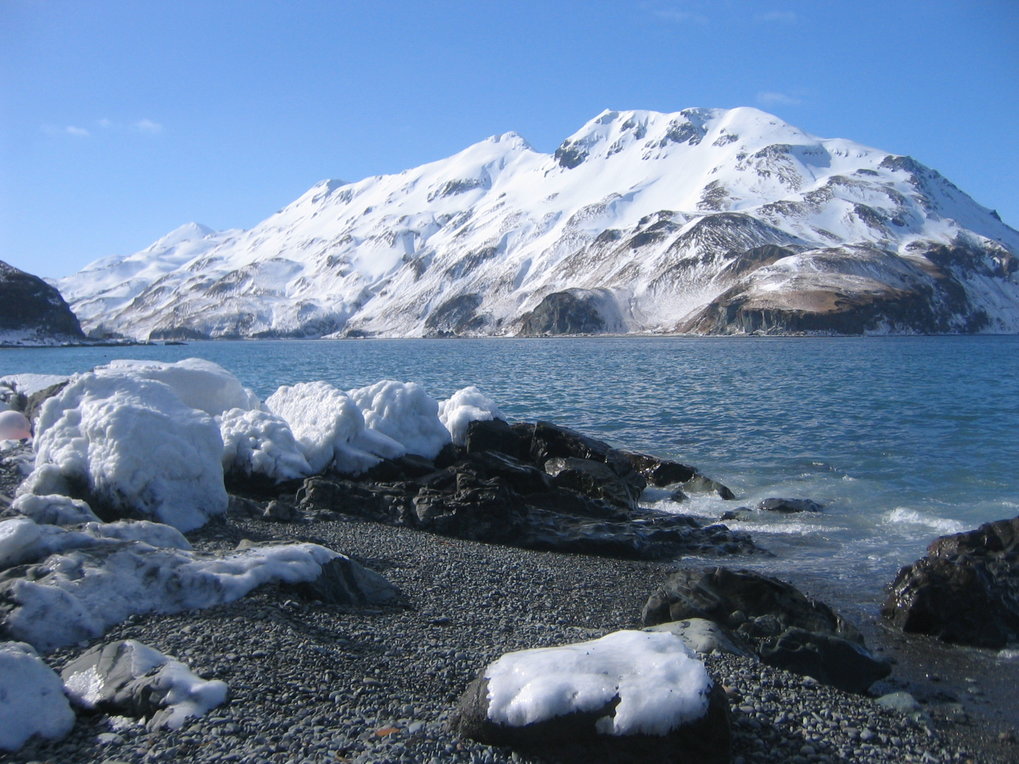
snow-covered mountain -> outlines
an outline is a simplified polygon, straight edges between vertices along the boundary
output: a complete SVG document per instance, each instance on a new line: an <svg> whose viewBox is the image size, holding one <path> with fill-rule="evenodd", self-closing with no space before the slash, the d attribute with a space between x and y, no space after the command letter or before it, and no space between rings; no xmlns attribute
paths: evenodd
<svg viewBox="0 0 1019 764"><path fill-rule="evenodd" d="M250 230L215 233L193 223L175 231L140 254L99 261L57 283L88 330L118 331L134 337L383 336L488 335L606 332L1019 332L1019 234L936 172L912 160L841 139L820 139L757 109L688 109L675 113L604 111L550 154L535 151L515 132L489 138L448 158L393 175L371 177L355 183L325 181Z"/></svg>

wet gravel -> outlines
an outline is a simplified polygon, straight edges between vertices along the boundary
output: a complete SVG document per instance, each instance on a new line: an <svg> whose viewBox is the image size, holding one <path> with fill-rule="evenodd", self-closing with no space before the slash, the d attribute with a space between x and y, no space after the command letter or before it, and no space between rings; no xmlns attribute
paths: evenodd
<svg viewBox="0 0 1019 764"><path fill-rule="evenodd" d="M409 530L349 521L288 523L227 519L189 535L198 549L231 549L242 539L314 541L351 555L396 583L406 593L407 607L363 610L303 601L279 587L265 587L235 603L194 612L137 617L113 629L102 641L134 638L183 661L202 677L224 680L231 690L228 703L176 731L151 733L138 724L100 714L81 715L71 735L56 743L33 743L3 760L63 762L499 762L532 760L510 751L459 739L447 730L450 715L462 691L484 666L506 651L589 639L617 629L637 627L640 610L649 593L668 576L669 565L527 551L439 537ZM973 760L973 756L945 741L925 723L882 709L871 699L824 687L811 680L733 656L709 656L706 662L713 677L726 689L732 708L735 762L940 762ZM47 659L58 670L87 645L51 653Z"/></svg>

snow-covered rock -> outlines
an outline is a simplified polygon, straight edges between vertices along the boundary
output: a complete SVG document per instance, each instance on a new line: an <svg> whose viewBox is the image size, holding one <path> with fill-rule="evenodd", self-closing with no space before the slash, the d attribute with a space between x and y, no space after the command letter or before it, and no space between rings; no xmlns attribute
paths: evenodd
<svg viewBox="0 0 1019 764"><path fill-rule="evenodd" d="M93 648L66 666L60 674L67 694L75 705L87 710L99 708L110 713L137 718L148 718L147 727L151 729L179 729L188 718L199 717L226 701L228 686L220 680L205 680L192 673L184 664L134 640L125 640Z"/></svg>
<svg viewBox="0 0 1019 764"><path fill-rule="evenodd" d="M700 718L707 710L711 681L704 666L680 639L671 634L621 630L596 640L561 647L527 650L504 655L486 669L489 697L488 718L496 723L518 727L573 713L601 710L618 697L618 706L597 721L598 732L613 735L645 734L662 735L680 725Z"/></svg>
<svg viewBox="0 0 1019 764"><path fill-rule="evenodd" d="M96 540L89 537L63 552L52 554L17 576L0 581L0 598L6 605L0 616L0 638L23 640L44 651L101 636L108 628L134 614L154 612L170 613L233 602L260 585L271 582L297 583L314 581L322 575L324 565L342 555L320 546L309 544L252 547L221 556L204 555L186 549L155 547L141 541Z"/></svg>
<svg viewBox="0 0 1019 764"><path fill-rule="evenodd" d="M453 443L457 445L465 445L468 426L471 421L489 421L493 419L506 419L495 403L476 386L469 386L456 391L449 398L439 402L439 419L450 434Z"/></svg>
<svg viewBox="0 0 1019 764"><path fill-rule="evenodd" d="M360 473L379 463L381 457L393 458L402 454L402 446L379 433L370 433L366 430L364 416L353 398L347 393L326 382L318 381L281 387L265 401L266 407L289 425L313 473L318 473L331 466L341 472Z"/></svg>
<svg viewBox="0 0 1019 764"><path fill-rule="evenodd" d="M286 421L279 416L262 410L234 408L226 411L218 419L224 447L223 466L225 474L235 473L242 476L263 475L276 483L309 476L313 471Z"/></svg>
<svg viewBox="0 0 1019 764"><path fill-rule="evenodd" d="M587 642L507 653L488 666L463 695L453 722L459 734L490 744L507 745L534 750L558 760L559 747L567 746L569 762L624 757L628 760L728 762L729 756L728 703L702 664L675 634L621 631Z"/></svg>
<svg viewBox="0 0 1019 764"><path fill-rule="evenodd" d="M66 526L101 521L84 501L57 494L42 495L22 494L14 499L11 505L11 511L32 519L38 524Z"/></svg>
<svg viewBox="0 0 1019 764"><path fill-rule="evenodd" d="M459 336L602 332L727 332L776 331L911 332L1019 332L1019 234L936 172L913 160L846 140L818 138L755 108L601 112L551 154L538 153L514 132L489 138L445 159L395 174L348 183L326 180L250 230L215 234L193 225L135 255L104 260L58 282L89 329L113 329L136 337L389 336Z"/></svg>
<svg viewBox="0 0 1019 764"><path fill-rule="evenodd" d="M185 531L201 526L210 517L225 512L227 501L222 468L223 443L214 418L185 404L170 385L144 377L147 371L109 369L75 376L63 390L44 404L35 427L35 468L18 491L36 494L88 495L94 509L128 517L151 518Z"/></svg>
<svg viewBox="0 0 1019 764"><path fill-rule="evenodd" d="M41 659L30 645L18 642L0 642L0 750L16 751L34 736L50 739L59 739L68 734L73 726L75 718L64 692L61 680Z"/></svg>
<svg viewBox="0 0 1019 764"><path fill-rule="evenodd" d="M93 370L97 374L128 375L137 378L154 380L168 385L185 405L213 416L220 415L232 408L251 409L261 409L261 403L252 391L243 387L239 380L231 373L214 362L197 358L190 358L173 363L145 360L118 359Z"/></svg>
<svg viewBox="0 0 1019 764"><path fill-rule="evenodd" d="M450 434L440 420L438 404L418 383L383 380L372 385L350 391L350 395L362 411L366 428L390 438L400 446L403 452L434 459L445 445L450 442Z"/></svg>

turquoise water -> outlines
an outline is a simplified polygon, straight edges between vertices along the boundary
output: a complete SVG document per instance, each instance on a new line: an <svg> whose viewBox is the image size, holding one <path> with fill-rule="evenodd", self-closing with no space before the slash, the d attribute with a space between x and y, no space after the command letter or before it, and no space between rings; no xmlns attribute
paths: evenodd
<svg viewBox="0 0 1019 764"><path fill-rule="evenodd" d="M917 558L934 537L1019 513L1019 337L903 337L899 338L662 338L205 342L185 346L0 350L0 374L28 372L69 374L119 357L172 360L195 356L220 363L265 398L280 384L323 379L349 389L385 378L418 381L437 399L471 383L480 386L514 420L548 419L596 435L618 446L688 461L734 488L746 505L768 496L810 497L827 504L824 515L756 519L735 524L777 555L751 565L827 583L847 600L872 609L899 566ZM660 501L657 507L715 518L734 504L700 497L682 506Z"/></svg>

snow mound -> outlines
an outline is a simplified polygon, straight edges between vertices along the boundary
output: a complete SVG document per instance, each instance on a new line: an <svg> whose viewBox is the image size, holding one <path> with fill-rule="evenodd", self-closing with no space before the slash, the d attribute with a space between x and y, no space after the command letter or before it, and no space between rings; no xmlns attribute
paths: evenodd
<svg viewBox="0 0 1019 764"><path fill-rule="evenodd" d="M380 456L393 458L401 454L399 445L378 433L370 433L366 430L364 416L351 396L326 382L318 381L281 387L265 401L268 410L285 420L290 427L313 473L319 473L331 466L339 471L356 474L365 471L380 462Z"/></svg>
<svg viewBox="0 0 1019 764"><path fill-rule="evenodd" d="M505 418L493 400L488 397L476 386L469 386L456 391L447 399L440 402L438 408L439 419L450 434L453 443L457 445L465 445L467 430L471 421L486 421Z"/></svg>
<svg viewBox="0 0 1019 764"><path fill-rule="evenodd" d="M139 372L126 369L119 373L108 371L76 375L60 394L46 401L36 422L35 468L20 488L19 493L74 495L83 491L118 515L150 517L185 531L202 526L211 516L223 513L228 505L221 466L223 446L218 427L212 417L185 404L170 385L142 377Z"/></svg>
<svg viewBox="0 0 1019 764"><path fill-rule="evenodd" d="M41 659L30 645L17 642L0 642L0 750L15 751L34 735L50 739L59 739L68 734L74 725L75 717L64 694L62 681Z"/></svg>
<svg viewBox="0 0 1019 764"><path fill-rule="evenodd" d="M224 444L223 463L224 473L234 472L247 476L255 474L263 475L278 483L311 475L313 471L286 421L277 415L265 411L234 408L226 411L218 418L221 436Z"/></svg>
<svg viewBox="0 0 1019 764"><path fill-rule="evenodd" d="M190 358L174 363L169 363L147 360L118 359L93 371L98 374L128 375L137 378L154 380L168 385L187 406L216 417L231 408L260 409L262 404L251 390L244 388L238 379L224 368L212 362L196 358Z"/></svg>
<svg viewBox="0 0 1019 764"><path fill-rule="evenodd" d="M93 522L99 522L99 518L94 514L86 502L57 494L41 495L23 494L14 499L11 505L11 510L19 514L29 518L40 524L65 526Z"/></svg>
<svg viewBox="0 0 1019 764"><path fill-rule="evenodd" d="M577 712L597 711L618 698L613 715L600 718L595 726L601 734L621 735L642 734L663 735L681 725L701 718L708 710L708 697L712 684L703 663L674 634L633 631L619 631L596 640L558 647L527 650L506 654L490 665L483 674L488 681L489 719L502 725L521 726Z"/></svg>
<svg viewBox="0 0 1019 764"><path fill-rule="evenodd" d="M107 629L132 615L153 612L170 613L203 608L235 601L257 587L270 582L300 583L317 580L325 564L342 555L314 544L253 547L217 558L178 548L157 548L143 541L90 540L79 548L50 556L26 570L21 577L0 581L0 598L7 606L0 620L0 636L28 642L42 651L100 637Z"/></svg>
<svg viewBox="0 0 1019 764"><path fill-rule="evenodd" d="M445 445L450 442L450 435L439 418L438 404L418 383L383 380L372 385L350 391L350 395L361 409L366 427L390 438L401 446L407 452L433 460Z"/></svg>
<svg viewBox="0 0 1019 764"><path fill-rule="evenodd" d="M90 711L100 704L124 705L127 698L144 697L145 705L159 707L147 724L149 729L179 729L187 718L201 716L226 701L228 689L224 682L217 680L206 681L191 672L186 665L134 640L125 640L88 653L72 663L62 673L65 690L73 703Z"/></svg>

